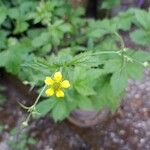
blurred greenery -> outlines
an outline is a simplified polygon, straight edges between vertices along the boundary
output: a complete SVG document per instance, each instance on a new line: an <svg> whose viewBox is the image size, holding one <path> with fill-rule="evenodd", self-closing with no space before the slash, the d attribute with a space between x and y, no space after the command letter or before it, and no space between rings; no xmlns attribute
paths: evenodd
<svg viewBox="0 0 150 150"><path fill-rule="evenodd" d="M6 99L3 92L5 91L5 87L1 85L0 86L0 110L4 108L2 107L5 102Z"/></svg>
<svg viewBox="0 0 150 150"><path fill-rule="evenodd" d="M29 150L29 145L32 146L30 145L35 145L37 143L35 139L29 136L27 132L24 132L18 133L18 129L20 128L13 128L10 132L10 134L11 138L7 141L10 149L13 150Z"/></svg>

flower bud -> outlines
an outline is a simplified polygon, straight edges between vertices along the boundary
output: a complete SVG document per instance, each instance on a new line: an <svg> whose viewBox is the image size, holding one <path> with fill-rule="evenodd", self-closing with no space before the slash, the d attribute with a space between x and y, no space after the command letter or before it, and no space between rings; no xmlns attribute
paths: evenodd
<svg viewBox="0 0 150 150"><path fill-rule="evenodd" d="M144 62L143 65L144 67L148 67L150 64L148 62Z"/></svg>
<svg viewBox="0 0 150 150"><path fill-rule="evenodd" d="M25 127L29 126L28 125L28 123L29 122L26 121L22 122L22 126Z"/></svg>

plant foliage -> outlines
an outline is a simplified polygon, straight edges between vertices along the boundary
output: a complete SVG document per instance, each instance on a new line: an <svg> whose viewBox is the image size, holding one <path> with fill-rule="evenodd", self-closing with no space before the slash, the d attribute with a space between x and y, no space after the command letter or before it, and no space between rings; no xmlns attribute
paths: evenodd
<svg viewBox="0 0 150 150"><path fill-rule="evenodd" d="M29 0L24 1L22 0L4 1L0 0L0 67L4 67L6 71L16 75L24 82L29 83L32 87L36 86L40 89L46 76L52 76L57 71L61 71L64 77L69 80L71 84L71 88L66 91L64 98L59 99L54 96L47 99L43 93L41 101L34 107L34 112L40 116L48 114L53 117L55 121L62 120L69 116L70 112L77 108L88 110L94 109L99 110L105 107L109 107L113 112L119 104L122 95L128 83L128 78L136 79L140 79L145 65L144 64L150 60L150 54L146 52L132 49L126 47L120 34L120 31L129 32L131 29L131 25L135 25L135 30L130 33L131 40L138 44L149 46L150 40L150 12L145 10L131 9L125 12L121 12L117 16L110 18L105 18L101 20L88 19L84 17L85 13L85 9L78 7L76 11L72 8L67 0L47 0L43 1ZM107 1L102 6L109 9L110 6ZM118 0L113 4L115 5L119 2ZM29 110L33 113L33 108Z"/></svg>

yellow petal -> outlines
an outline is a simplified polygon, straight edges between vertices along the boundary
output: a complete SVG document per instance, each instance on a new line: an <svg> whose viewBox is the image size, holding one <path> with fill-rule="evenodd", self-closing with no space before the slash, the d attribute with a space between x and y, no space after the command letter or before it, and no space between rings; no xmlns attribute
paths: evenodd
<svg viewBox="0 0 150 150"><path fill-rule="evenodd" d="M53 85L54 81L50 78L52 77L46 77L44 82L45 82L46 85Z"/></svg>
<svg viewBox="0 0 150 150"><path fill-rule="evenodd" d="M61 87L64 88L69 88L70 86L70 84L68 80L64 80L61 84Z"/></svg>
<svg viewBox="0 0 150 150"><path fill-rule="evenodd" d="M56 92L56 96L59 97L64 97L64 92L60 90L57 90Z"/></svg>
<svg viewBox="0 0 150 150"><path fill-rule="evenodd" d="M62 80L62 76L61 72L56 72L54 75L54 79L57 83L58 82Z"/></svg>
<svg viewBox="0 0 150 150"><path fill-rule="evenodd" d="M53 88L50 88L45 91L46 96L51 96L55 93L54 92Z"/></svg>

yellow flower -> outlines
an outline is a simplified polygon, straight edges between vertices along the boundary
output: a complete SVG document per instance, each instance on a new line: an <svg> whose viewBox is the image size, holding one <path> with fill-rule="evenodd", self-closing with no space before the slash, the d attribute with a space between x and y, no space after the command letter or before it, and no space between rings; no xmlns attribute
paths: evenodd
<svg viewBox="0 0 150 150"><path fill-rule="evenodd" d="M45 83L48 87L48 88L45 92L46 96L51 96L55 94L53 93L55 93L57 97L64 97L64 92L61 90L64 88L69 88L70 86L70 84L68 80L64 80L63 81L61 72L56 72L53 77L54 78L49 77L49 76L45 78Z"/></svg>

